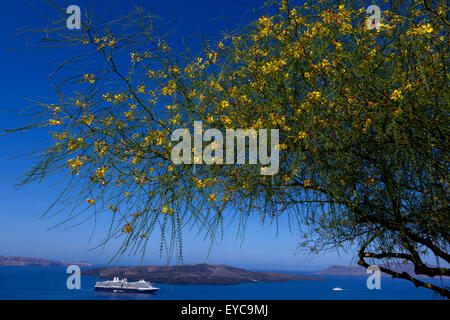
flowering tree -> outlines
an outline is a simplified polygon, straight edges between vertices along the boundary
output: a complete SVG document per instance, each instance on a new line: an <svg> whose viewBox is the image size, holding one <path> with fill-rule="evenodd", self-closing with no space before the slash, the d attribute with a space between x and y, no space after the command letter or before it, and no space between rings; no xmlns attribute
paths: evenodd
<svg viewBox="0 0 450 320"><path fill-rule="evenodd" d="M27 175L26 182L42 178L55 171L67 171L78 193L66 192L58 200L66 202L68 196L78 209L108 210L112 212L111 232L106 237L124 236L121 252L145 247L150 233L157 229L172 240L168 249L181 257L181 232L184 225L192 224L213 238L220 231L225 214L237 211L244 224L248 215L259 215L262 221L271 221L285 215L301 225L302 246L314 254L336 249L352 250L358 257L358 264L367 267L378 260L389 261L380 270L449 297L449 290L404 272L396 272L392 264L396 261L413 263L416 274L433 277L450 276L448 267L432 267L424 262L433 257L440 263L449 263L448 169L449 101L448 76L448 9L445 1L380 1L381 22L367 21L368 13L359 1L324 1L295 7L287 1L274 2L265 15L246 27L227 35L218 43L205 42L202 53L196 56L172 50L152 17L139 9L112 23L98 25L91 19L82 25L82 35L56 29L50 41L79 46L83 53L67 62L79 64L83 56L97 62L78 74L71 71L60 91L60 100L46 107L40 126L48 126L55 140L38 165ZM217 161L174 164L171 155L175 143L171 137L177 128L192 128L194 121L203 121L205 127L224 131L234 128L279 130L279 171L273 175L260 175L260 164L240 163L232 165Z"/></svg>

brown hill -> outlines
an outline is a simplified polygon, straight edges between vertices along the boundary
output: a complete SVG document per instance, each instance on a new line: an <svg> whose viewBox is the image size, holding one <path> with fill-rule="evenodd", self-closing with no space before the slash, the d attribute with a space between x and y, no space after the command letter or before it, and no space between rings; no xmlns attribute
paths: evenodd
<svg viewBox="0 0 450 320"><path fill-rule="evenodd" d="M68 266L73 264L82 267L91 267L95 265L89 262L75 261L77 262L60 261L38 258L27 257L5 256L0 256L0 266Z"/></svg>
<svg viewBox="0 0 450 320"><path fill-rule="evenodd" d="M333 265L324 270L313 273L313 274L318 275L332 275L353 276L369 276L372 272L369 274L364 267L360 266L345 266ZM406 272L412 276L418 278L429 278L428 276L415 274L414 270L414 266L411 264L394 264L387 266L382 264L381 266L395 271L401 273ZM386 274L382 272L380 276L387 277L391 277L391 275ZM448 278L447 276L443 278Z"/></svg>
<svg viewBox="0 0 450 320"><path fill-rule="evenodd" d="M83 275L93 275L98 276L102 279L111 279L114 277L126 278L132 281L143 279L147 281L159 283L194 284L215 284L219 285L228 284L237 284L247 282L283 282L293 280L324 280L318 277L275 272L257 272L229 266L225 265L201 264L190 264L178 266L151 266L101 268L86 270L82 271Z"/></svg>

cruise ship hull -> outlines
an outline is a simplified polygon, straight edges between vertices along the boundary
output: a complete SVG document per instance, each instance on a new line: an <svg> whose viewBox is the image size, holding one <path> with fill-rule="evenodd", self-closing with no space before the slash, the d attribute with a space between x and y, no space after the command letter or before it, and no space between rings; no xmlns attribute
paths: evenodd
<svg viewBox="0 0 450 320"><path fill-rule="evenodd" d="M99 287L95 287L95 290L98 291L108 292L123 293L143 293L150 294L154 293L159 289L142 289L122 288L111 288Z"/></svg>

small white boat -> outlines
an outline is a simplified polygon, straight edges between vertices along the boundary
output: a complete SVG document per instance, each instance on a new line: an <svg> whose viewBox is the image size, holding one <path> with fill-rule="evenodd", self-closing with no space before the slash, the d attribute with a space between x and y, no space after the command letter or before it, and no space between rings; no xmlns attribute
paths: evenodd
<svg viewBox="0 0 450 320"><path fill-rule="evenodd" d="M337 291L342 291L343 289L339 287L335 287L337 288L333 288L332 290Z"/></svg>

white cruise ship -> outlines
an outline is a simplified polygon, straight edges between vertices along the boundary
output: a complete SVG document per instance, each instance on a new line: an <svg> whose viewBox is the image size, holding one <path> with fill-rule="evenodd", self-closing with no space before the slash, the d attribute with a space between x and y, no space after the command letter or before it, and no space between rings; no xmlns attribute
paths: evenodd
<svg viewBox="0 0 450 320"><path fill-rule="evenodd" d="M111 280L103 281L96 282L95 287L94 285L95 290L102 291L122 292L147 293L153 293L160 289L155 287L150 283L144 280L133 282L128 282L127 279L119 279L118 277L114 277L112 281Z"/></svg>

